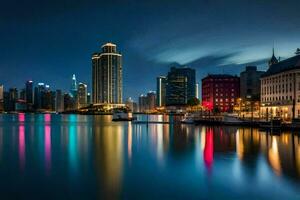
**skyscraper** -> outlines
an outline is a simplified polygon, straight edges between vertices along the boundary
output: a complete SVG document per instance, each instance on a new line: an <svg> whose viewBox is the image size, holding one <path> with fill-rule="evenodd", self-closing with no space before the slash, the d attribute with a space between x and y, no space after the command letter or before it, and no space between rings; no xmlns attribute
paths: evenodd
<svg viewBox="0 0 300 200"><path fill-rule="evenodd" d="M93 103L108 103L117 104L122 103L122 55L117 52L116 45L111 43L107 43L102 46L102 52L93 54L92 59L92 97Z"/></svg>
<svg viewBox="0 0 300 200"><path fill-rule="evenodd" d="M35 87L34 98L34 103L35 109L42 109L42 106L43 94L45 90L45 84L43 83L38 83L38 85L39 86Z"/></svg>
<svg viewBox="0 0 300 200"><path fill-rule="evenodd" d="M75 98L77 97L77 83L75 74L73 74L72 78L72 82L70 92L72 97Z"/></svg>
<svg viewBox="0 0 300 200"><path fill-rule="evenodd" d="M167 80L166 95L166 104L167 106L178 105L186 105L188 100L195 97L195 84L196 86L195 77L195 70L187 67L181 67L177 68L172 66L170 72L168 72Z"/></svg>
<svg viewBox="0 0 300 200"><path fill-rule="evenodd" d="M83 107L87 105L87 85L83 83L79 83L78 86L77 97L78 95L77 99L78 97L78 106L79 108Z"/></svg>
<svg viewBox="0 0 300 200"><path fill-rule="evenodd" d="M26 92L25 96L26 95L25 99L28 106L32 106L33 104L33 81L29 80L31 81L27 81L25 84L25 94Z"/></svg>
<svg viewBox="0 0 300 200"><path fill-rule="evenodd" d="M55 111L58 112L63 112L64 110L64 98L63 94L61 90L56 90L55 99Z"/></svg>
<svg viewBox="0 0 300 200"><path fill-rule="evenodd" d="M158 76L160 77L157 77L157 91L156 89L157 97L157 104L156 104L158 107L165 106L166 94L166 85L167 81L166 77L162 76Z"/></svg>
<svg viewBox="0 0 300 200"><path fill-rule="evenodd" d="M4 109L4 89L3 85L0 85L0 111L1 113Z"/></svg>

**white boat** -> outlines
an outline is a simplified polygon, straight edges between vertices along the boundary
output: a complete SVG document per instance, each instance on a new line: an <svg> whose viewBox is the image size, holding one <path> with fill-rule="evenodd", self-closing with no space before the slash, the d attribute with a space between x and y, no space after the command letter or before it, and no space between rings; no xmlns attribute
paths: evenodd
<svg viewBox="0 0 300 200"><path fill-rule="evenodd" d="M129 111L124 109L117 109L113 111L113 114L112 121L131 121L135 119L132 114L133 113Z"/></svg>
<svg viewBox="0 0 300 200"><path fill-rule="evenodd" d="M193 124L196 116L195 115L194 113L186 113L181 121L181 123L188 124Z"/></svg>

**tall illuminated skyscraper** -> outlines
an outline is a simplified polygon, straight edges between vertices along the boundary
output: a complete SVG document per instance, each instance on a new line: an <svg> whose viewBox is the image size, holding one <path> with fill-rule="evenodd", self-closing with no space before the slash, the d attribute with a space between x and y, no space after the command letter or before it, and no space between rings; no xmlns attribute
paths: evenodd
<svg viewBox="0 0 300 200"><path fill-rule="evenodd" d="M76 98L77 94L77 83L75 74L73 74L72 79L71 89L70 92L72 97L75 98Z"/></svg>
<svg viewBox="0 0 300 200"><path fill-rule="evenodd" d="M93 54L92 59L92 97L93 103L108 103L117 104L122 103L122 55L117 52L116 45L111 43L107 43L102 46L102 52Z"/></svg>

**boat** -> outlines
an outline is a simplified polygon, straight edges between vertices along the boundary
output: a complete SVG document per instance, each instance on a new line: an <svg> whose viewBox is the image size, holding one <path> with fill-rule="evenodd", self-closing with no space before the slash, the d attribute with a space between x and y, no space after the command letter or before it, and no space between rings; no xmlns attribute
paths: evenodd
<svg viewBox="0 0 300 200"><path fill-rule="evenodd" d="M115 109L114 108L113 113L112 121L131 121L136 119L137 118L133 117L132 112L126 109Z"/></svg>
<svg viewBox="0 0 300 200"><path fill-rule="evenodd" d="M192 113L186 113L181 121L181 123L188 124L194 124L195 123L194 119L195 121L195 115Z"/></svg>

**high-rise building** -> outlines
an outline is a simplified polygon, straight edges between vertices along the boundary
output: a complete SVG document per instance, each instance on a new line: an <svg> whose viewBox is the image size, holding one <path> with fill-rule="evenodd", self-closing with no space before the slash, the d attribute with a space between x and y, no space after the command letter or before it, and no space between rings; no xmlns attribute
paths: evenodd
<svg viewBox="0 0 300 200"><path fill-rule="evenodd" d="M130 96L126 101L126 105L132 112L136 112L137 110L137 105Z"/></svg>
<svg viewBox="0 0 300 200"><path fill-rule="evenodd" d="M156 106L156 93L152 91L150 91L146 94L148 95L141 95L139 98L139 112L144 112L154 110Z"/></svg>
<svg viewBox="0 0 300 200"><path fill-rule="evenodd" d="M73 98L77 98L77 91L78 87L77 89L77 83L75 74L73 74L72 78L72 82L71 86L70 93Z"/></svg>
<svg viewBox="0 0 300 200"><path fill-rule="evenodd" d="M87 93L87 103L89 106L92 102L91 101L91 94L89 93Z"/></svg>
<svg viewBox="0 0 300 200"><path fill-rule="evenodd" d="M9 91L9 104L8 102L9 106L9 111L15 111L16 107L16 103L18 99L18 92L17 88L10 88Z"/></svg>
<svg viewBox="0 0 300 200"><path fill-rule="evenodd" d="M196 83L195 88L195 96L198 100L199 98L199 83Z"/></svg>
<svg viewBox="0 0 300 200"><path fill-rule="evenodd" d="M148 110L148 100L147 96L142 94L142 95L139 96L139 107L138 105L139 109L139 112L146 112L144 111Z"/></svg>
<svg viewBox="0 0 300 200"><path fill-rule="evenodd" d="M157 77L157 88L156 92L157 96L157 104L155 104L159 107L165 106L166 96L166 85L167 81L166 77L162 76L158 76L160 77Z"/></svg>
<svg viewBox="0 0 300 200"><path fill-rule="evenodd" d="M151 110L155 109L156 105L156 93L153 91L149 91L147 94L148 108L150 110Z"/></svg>
<svg viewBox="0 0 300 200"><path fill-rule="evenodd" d="M19 97L19 99L25 101L26 97L26 90L25 89L21 89Z"/></svg>
<svg viewBox="0 0 300 200"><path fill-rule="evenodd" d="M222 74L219 75L215 74L213 75L211 74L202 79L202 105L208 109L208 110L212 110L215 109L219 111L224 112L231 111L233 108L240 94L240 81L239 77L230 75Z"/></svg>
<svg viewBox="0 0 300 200"><path fill-rule="evenodd" d="M0 112L4 111L4 86L2 85L0 85Z"/></svg>
<svg viewBox="0 0 300 200"><path fill-rule="evenodd" d="M38 83L37 87L35 87L34 96L34 105L35 109L42 109L42 104L43 104L42 102L43 98L43 94L45 90L45 84L43 83Z"/></svg>
<svg viewBox="0 0 300 200"><path fill-rule="evenodd" d="M77 94L78 102L78 107L80 108L86 106L87 106L87 85L83 83L79 83L78 86Z"/></svg>
<svg viewBox="0 0 300 200"><path fill-rule="evenodd" d="M261 71L257 71L257 67L255 66L246 66L246 70L240 73L240 96L244 101L244 99L255 100L259 100L260 96L260 79L261 75L265 72Z"/></svg>
<svg viewBox="0 0 300 200"><path fill-rule="evenodd" d="M195 70L187 67L183 67L177 68L172 66L170 72L168 72L167 80L166 95L166 104L167 106L178 105L186 105L188 100L195 97L195 84L196 86L195 77Z"/></svg>
<svg viewBox="0 0 300 200"><path fill-rule="evenodd" d="M61 90L56 90L55 99L55 111L58 112L63 112L64 110L64 98L63 94Z"/></svg>
<svg viewBox="0 0 300 200"><path fill-rule="evenodd" d="M25 99L28 106L32 106L33 104L33 81L29 80L31 81L27 81L25 84L25 89L26 97Z"/></svg>
<svg viewBox="0 0 300 200"><path fill-rule="evenodd" d="M118 104L122 103L122 55L117 52L116 44L108 43L102 46L102 52L93 54L92 59L92 97L93 103L105 103Z"/></svg>

